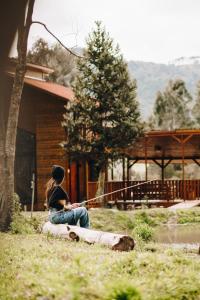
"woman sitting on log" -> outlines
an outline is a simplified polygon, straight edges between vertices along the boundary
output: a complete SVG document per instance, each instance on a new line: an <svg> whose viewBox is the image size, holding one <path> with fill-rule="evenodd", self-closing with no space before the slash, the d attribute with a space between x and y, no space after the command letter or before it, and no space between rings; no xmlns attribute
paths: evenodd
<svg viewBox="0 0 200 300"><path fill-rule="evenodd" d="M64 168L60 166L54 165L52 169L52 178L47 182L46 197L47 202L50 212L49 219L51 223L56 224L64 224L66 223L70 225L76 225L79 220L80 226L85 228L89 228L89 218L87 210L85 207L80 207L79 203L70 204L68 195L61 186L65 176L65 172Z"/></svg>

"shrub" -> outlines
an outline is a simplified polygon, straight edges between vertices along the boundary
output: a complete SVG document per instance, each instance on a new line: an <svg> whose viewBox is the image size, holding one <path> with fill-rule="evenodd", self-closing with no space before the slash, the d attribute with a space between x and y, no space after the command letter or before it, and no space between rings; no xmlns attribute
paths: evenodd
<svg viewBox="0 0 200 300"><path fill-rule="evenodd" d="M134 287L130 285L125 284L121 284L117 286L113 288L113 289L109 295L107 299L108 300L140 300L142 299L140 294L135 287Z"/></svg>
<svg viewBox="0 0 200 300"><path fill-rule="evenodd" d="M13 199L13 212L12 221L10 227L11 233L16 234L29 234L34 233L38 230L40 223L39 225L39 220L38 220L35 218L26 218L22 213L20 201L19 196L16 194L14 194Z"/></svg>
<svg viewBox="0 0 200 300"><path fill-rule="evenodd" d="M154 230L153 232L152 226L151 228L148 224L144 223L138 223L135 228L134 227L133 234L135 234L137 236L143 241L147 242L152 240L153 238Z"/></svg>

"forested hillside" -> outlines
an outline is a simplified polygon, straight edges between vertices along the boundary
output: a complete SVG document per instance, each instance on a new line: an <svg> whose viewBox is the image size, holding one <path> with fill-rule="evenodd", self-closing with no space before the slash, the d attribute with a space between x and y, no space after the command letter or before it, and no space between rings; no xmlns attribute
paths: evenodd
<svg viewBox="0 0 200 300"><path fill-rule="evenodd" d="M153 104L155 100L157 91L163 90L169 80L178 78L184 80L187 88L193 97L195 93L197 83L200 79L200 64L197 63L180 65L172 64L159 64L150 62L134 61L129 61L128 63L130 72L137 81L138 91L138 96L140 101L142 113L145 119L149 116L152 110Z"/></svg>

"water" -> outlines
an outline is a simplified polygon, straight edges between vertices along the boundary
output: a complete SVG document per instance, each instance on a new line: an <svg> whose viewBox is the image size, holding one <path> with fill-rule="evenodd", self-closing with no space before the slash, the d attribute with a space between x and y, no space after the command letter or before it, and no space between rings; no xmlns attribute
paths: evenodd
<svg viewBox="0 0 200 300"><path fill-rule="evenodd" d="M200 244L200 224L190 225L184 225L180 224L180 225L173 224L169 224L167 225L163 225L158 228L155 233L155 241L159 243L172 244Z"/></svg>

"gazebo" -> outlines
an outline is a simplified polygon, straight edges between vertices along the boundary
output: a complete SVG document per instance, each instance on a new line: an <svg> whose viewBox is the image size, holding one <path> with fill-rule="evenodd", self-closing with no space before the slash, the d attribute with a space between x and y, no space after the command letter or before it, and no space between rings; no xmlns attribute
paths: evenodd
<svg viewBox="0 0 200 300"><path fill-rule="evenodd" d="M200 129L194 129L190 130L182 129L181 130L167 131L152 131L145 133L143 137L139 138L133 145L125 150L125 154L129 157L123 160L123 180L117 182L112 180L110 181L106 181L105 188L105 192L112 191L131 186L138 185L134 187L112 195L107 197L107 202L113 202L122 201L127 204L130 203L141 203L147 200L152 203L160 205L169 206L177 202L185 200L194 200L200 198L200 178L196 178L191 180L185 180L185 163L192 162L200 166ZM182 178L178 180L165 180L165 168L171 163L177 163L182 165ZM132 166L138 162L145 164L145 177L143 181L130 181L129 175L129 171ZM154 163L160 167L161 171L161 179L149 181L148 174L148 163ZM92 182L88 182L88 196L89 198L94 196L96 189L96 183Z"/></svg>

